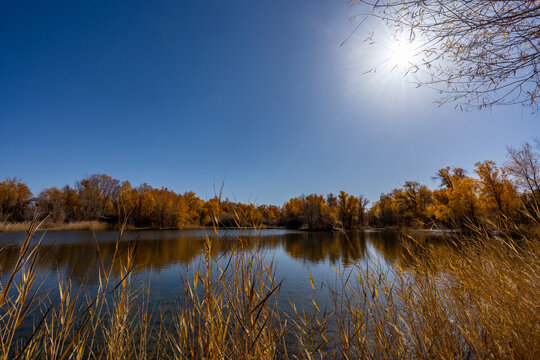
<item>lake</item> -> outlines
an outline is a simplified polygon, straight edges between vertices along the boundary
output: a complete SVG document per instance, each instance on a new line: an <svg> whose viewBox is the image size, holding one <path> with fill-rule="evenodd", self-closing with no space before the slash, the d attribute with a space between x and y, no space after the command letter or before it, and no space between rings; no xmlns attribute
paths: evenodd
<svg viewBox="0 0 540 360"><path fill-rule="evenodd" d="M136 244L134 261L138 273L150 279L152 287L168 293L179 280L179 274L184 271L187 264L196 263L202 254L204 246L204 237L209 236L217 252L223 257L233 250L242 252L260 250L267 260L273 260L276 266L278 277L284 280L285 295L293 297L301 296L304 288L311 288L306 282L309 271L315 279L321 281L335 274L335 267L346 268L354 263L367 265L374 262L386 266L400 260L402 249L398 232L372 230L349 232L345 234L341 232L307 232L282 229L265 229L261 230L220 230L217 238L212 230L191 230L183 231L161 230L141 230L124 232L119 242L120 248L126 247L130 244ZM58 276L71 280L76 284L88 286L97 284L100 258L108 265L114 253L119 232L113 231L52 231L44 233L37 233L33 238L34 243L41 239L41 244L38 250L40 261L38 266L42 274L46 274L56 282ZM3 278L16 261L25 233L0 233L0 274Z"/></svg>
<svg viewBox="0 0 540 360"><path fill-rule="evenodd" d="M376 266L386 270L391 264L403 261L401 256L403 251L398 232L369 230L344 233L340 232L308 232L279 229L258 230L219 230L218 237L212 230L192 230L186 231L152 230L126 231L118 242L120 253L124 254L129 245L134 245L135 272L144 284L149 284L151 294L149 302L151 307L163 309L182 302L184 296L182 278L188 265L196 266L203 257L205 238L209 236L214 254L220 257L223 264L233 251L249 254L257 252L263 255L266 261L274 263L277 281L282 281L279 298L279 307L285 311L290 310L290 301L294 302L298 307L313 311L312 297L315 296L320 307L329 306L328 286L340 288L336 271L354 271ZM39 280L43 281L42 290L56 289L58 279L70 280L74 289L83 288L91 294L99 285L99 270L101 262L105 268L109 267L117 245L118 231L51 231L35 234L33 242L41 241L38 251ZM0 277L4 283L7 275L16 262L25 233L0 233ZM112 266L113 278L120 279L120 266ZM310 280L310 273L317 292L313 292ZM28 331L31 326L29 322L25 327Z"/></svg>

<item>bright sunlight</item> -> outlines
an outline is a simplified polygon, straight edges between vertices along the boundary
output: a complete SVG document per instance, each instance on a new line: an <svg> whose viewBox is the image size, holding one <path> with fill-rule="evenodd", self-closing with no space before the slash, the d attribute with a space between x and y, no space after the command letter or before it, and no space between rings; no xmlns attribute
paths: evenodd
<svg viewBox="0 0 540 360"><path fill-rule="evenodd" d="M409 67L414 64L414 60L416 53L414 46L411 41L407 40L400 40L392 39L388 44L387 49L389 53L388 61L393 70L395 67L399 70L403 70Z"/></svg>

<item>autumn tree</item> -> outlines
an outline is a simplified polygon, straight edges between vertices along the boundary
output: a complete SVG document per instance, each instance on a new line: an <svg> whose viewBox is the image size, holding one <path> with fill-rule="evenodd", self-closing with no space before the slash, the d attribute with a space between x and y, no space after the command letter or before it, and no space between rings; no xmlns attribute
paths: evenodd
<svg viewBox="0 0 540 360"><path fill-rule="evenodd" d="M357 197L348 194L344 191L340 191L340 193L338 196L338 219L342 227L349 229L356 228L364 225L366 208L368 201L362 196Z"/></svg>
<svg viewBox="0 0 540 360"><path fill-rule="evenodd" d="M332 227L332 224L329 218L325 199L322 195L314 194L310 194L304 198L304 200L301 212L301 217L304 221L305 226L309 229L318 229Z"/></svg>
<svg viewBox="0 0 540 360"><path fill-rule="evenodd" d="M327 211L329 219L331 223L337 225L335 226L339 226L339 204L338 197L336 197L333 193L329 193L326 197Z"/></svg>
<svg viewBox="0 0 540 360"><path fill-rule="evenodd" d="M457 101L460 106L484 107L494 105L514 104L531 105L536 109L539 94L537 90L540 85L539 63L540 59L540 3L535 0L498 0L494 1L478 0L351 0L352 4L362 4L356 9L361 9L357 16L363 19L372 18L381 21L389 28L394 37L410 43L416 53L407 70L413 76L415 83L437 89L441 94L440 102Z"/></svg>
<svg viewBox="0 0 540 360"><path fill-rule="evenodd" d="M137 187L138 199L136 210L133 216L134 218L134 222L140 226L151 226L152 222L152 215L154 212L154 208L156 205L156 199L153 192L153 188L149 185L144 183Z"/></svg>
<svg viewBox="0 0 540 360"><path fill-rule="evenodd" d="M263 218L263 223L267 225L273 225L271 226L277 225L280 219L281 215L281 210L278 206L272 205L261 205L257 208Z"/></svg>
<svg viewBox="0 0 540 360"><path fill-rule="evenodd" d="M64 222L67 218L66 207L66 198L65 193L56 187L52 187L44 190L39 194L36 200L36 204L40 212L48 216L50 220L60 222Z"/></svg>
<svg viewBox="0 0 540 360"><path fill-rule="evenodd" d="M363 226L367 224L367 219L368 205L370 201L364 196L362 194L357 197L359 201L359 216L358 220L360 226Z"/></svg>
<svg viewBox="0 0 540 360"><path fill-rule="evenodd" d="M138 199L139 195L136 189L133 189L129 181L122 182L119 190L117 199L115 205L118 218L120 222L126 222L133 216L138 204Z"/></svg>
<svg viewBox="0 0 540 360"><path fill-rule="evenodd" d="M99 218L99 216L107 215L114 212L114 203L116 202L120 188L120 181L104 174L94 174L89 177L77 182L76 187L81 203L81 215L86 220L94 220Z"/></svg>
<svg viewBox="0 0 540 360"><path fill-rule="evenodd" d="M21 221L25 219L25 213L29 206L32 197L32 193L26 184L15 178L6 178L4 181L0 182L0 221Z"/></svg>
<svg viewBox="0 0 540 360"><path fill-rule="evenodd" d="M404 184L403 188L395 192L394 195L395 208L401 221L401 225L422 228L427 226L430 221L427 213L427 209L432 200L432 193L426 186L414 181L409 181Z"/></svg>
<svg viewBox="0 0 540 360"><path fill-rule="evenodd" d="M394 189L390 193L381 195L378 201L374 204L370 210L370 222L377 226L389 226L412 227L422 228L427 226L430 221L428 213L428 208L431 204L432 200L432 193L426 186L414 181L407 181L402 188Z"/></svg>
<svg viewBox="0 0 540 360"><path fill-rule="evenodd" d="M177 222L178 228L183 228L188 225L198 225L201 212L203 205L203 201L192 191L189 191L180 196L179 196L177 208Z"/></svg>
<svg viewBox="0 0 540 360"><path fill-rule="evenodd" d="M450 189L454 187L454 184L465 178L465 173L464 169L460 168L452 167L448 166L439 170L438 170L436 175L431 179L440 181L440 187L443 188Z"/></svg>
<svg viewBox="0 0 540 360"><path fill-rule="evenodd" d="M505 165L505 170L514 178L519 189L523 191L523 201L525 208L525 214L532 220L540 224L540 156L530 144L526 142L519 148L508 147L508 159ZM537 147L540 147L540 143L537 143Z"/></svg>
<svg viewBox="0 0 540 360"><path fill-rule="evenodd" d="M398 224L398 216L393 203L393 198L392 194L381 194L378 201L375 202L369 211L370 219L370 224L376 226L394 226Z"/></svg>
<svg viewBox="0 0 540 360"><path fill-rule="evenodd" d="M176 211L177 199L177 194L170 190L166 188L162 188L160 189L154 189L153 192L155 203L151 217L151 222L152 226L161 228L176 227L177 225Z"/></svg>
<svg viewBox="0 0 540 360"><path fill-rule="evenodd" d="M479 198L479 187L478 180L465 176L463 169L446 167L437 171L437 176L440 180L441 188L432 192L432 202L427 208L428 214L445 226L452 227L462 228L468 225L476 223L480 211Z"/></svg>
<svg viewBox="0 0 540 360"><path fill-rule="evenodd" d="M75 221L80 220L81 216L81 201L76 189L72 188L68 184L61 189L64 195L64 202L65 200L64 207L65 221L69 222L70 221Z"/></svg>
<svg viewBox="0 0 540 360"><path fill-rule="evenodd" d="M201 224L210 226L216 224L214 225L219 225L221 217L224 213L221 207L221 201L217 196L210 199L203 204L201 211Z"/></svg>
<svg viewBox="0 0 540 360"><path fill-rule="evenodd" d="M299 228L303 222L300 218L302 212L303 204L303 199L299 197L295 197L290 199L283 205L282 216L282 224L288 227L295 228Z"/></svg>
<svg viewBox="0 0 540 360"><path fill-rule="evenodd" d="M190 212L189 205L187 201L188 200L181 196L179 196L178 199L176 206L176 217L176 226L177 228L182 229L186 227L186 225L190 225Z"/></svg>
<svg viewBox="0 0 540 360"><path fill-rule="evenodd" d="M349 195L344 191L340 191L338 198L338 219L341 224L342 228L351 228L355 221L356 213L356 202L353 196Z"/></svg>
<svg viewBox="0 0 540 360"><path fill-rule="evenodd" d="M481 192L480 200L483 207L484 214L490 218L495 219L502 219L507 220L516 215L519 204L518 197L515 186L509 178L505 168L500 168L492 161L485 161L474 164L476 167L475 172L479 178L479 189Z"/></svg>

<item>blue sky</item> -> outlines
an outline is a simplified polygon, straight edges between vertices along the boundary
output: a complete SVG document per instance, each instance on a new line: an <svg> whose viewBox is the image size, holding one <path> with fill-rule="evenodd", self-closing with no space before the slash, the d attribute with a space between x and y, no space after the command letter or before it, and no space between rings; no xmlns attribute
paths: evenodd
<svg viewBox="0 0 540 360"><path fill-rule="evenodd" d="M362 76L369 67L371 50L361 41L367 29L357 32L344 46L339 46L356 26L347 19L353 12L344 1L192 1L49 1L3 2L0 6L0 177L19 177L36 193L47 187L66 185L93 173L104 173L136 185L144 182L180 191L193 190L205 198L212 197L214 186L224 180L224 195L240 201L280 204L298 194L337 192L341 189L376 200L378 195L413 179L436 187L430 176L446 165L460 166L471 171L476 160L504 161L507 145L517 145L540 135L540 119L522 107L500 107L480 112L459 112L451 105L439 107L433 103L437 93L410 85L399 74L382 71Z"/></svg>

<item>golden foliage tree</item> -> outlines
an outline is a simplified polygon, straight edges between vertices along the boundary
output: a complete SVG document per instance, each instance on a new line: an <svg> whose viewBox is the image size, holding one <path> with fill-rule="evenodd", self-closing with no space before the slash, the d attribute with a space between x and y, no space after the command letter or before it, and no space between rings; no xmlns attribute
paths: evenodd
<svg viewBox="0 0 540 360"><path fill-rule="evenodd" d="M66 194L62 191L55 187L51 187L42 191L39 195L37 199L37 206L41 212L48 215L51 220L60 222L64 222L67 218L66 209Z"/></svg>
<svg viewBox="0 0 540 360"><path fill-rule="evenodd" d="M22 221L25 217L25 212L31 200L32 194L27 185L15 178L6 178L4 181L0 182L0 221Z"/></svg>
<svg viewBox="0 0 540 360"><path fill-rule="evenodd" d="M481 194L479 197L483 214L490 218L500 220L507 220L515 216L518 210L519 204L518 196L515 185L509 178L507 172L504 168L500 168L492 161L485 161L474 164L476 167L475 172L479 178L478 184Z"/></svg>
<svg viewBox="0 0 540 360"><path fill-rule="evenodd" d="M114 203L116 202L120 188L120 181L104 174L95 174L76 183L77 192L80 198L81 206L81 212L84 217L84 220L93 220L97 219L101 216L105 216L114 212Z"/></svg>

